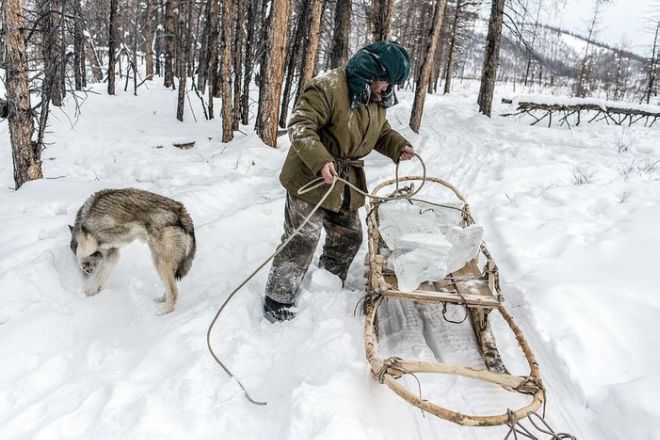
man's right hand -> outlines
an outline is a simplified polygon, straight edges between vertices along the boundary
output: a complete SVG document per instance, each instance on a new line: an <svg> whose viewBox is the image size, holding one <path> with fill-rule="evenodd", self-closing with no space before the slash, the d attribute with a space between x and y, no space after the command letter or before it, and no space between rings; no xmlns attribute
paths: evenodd
<svg viewBox="0 0 660 440"><path fill-rule="evenodd" d="M322 177L324 178L324 182L327 184L332 184L335 178L339 176L336 170L333 162L327 162L322 168L320 172Z"/></svg>

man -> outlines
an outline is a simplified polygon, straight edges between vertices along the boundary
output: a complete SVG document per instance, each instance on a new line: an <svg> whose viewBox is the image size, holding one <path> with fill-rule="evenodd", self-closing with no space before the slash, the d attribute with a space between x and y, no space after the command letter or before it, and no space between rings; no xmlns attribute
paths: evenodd
<svg viewBox="0 0 660 440"><path fill-rule="evenodd" d="M412 159L415 151L407 140L391 128L386 119L386 108L398 103L393 86L401 84L407 79L410 69L409 56L403 47L393 42L378 42L360 49L345 66L331 71L310 81L297 101L288 125L291 146L280 175L280 181L287 191L283 241L296 229L328 190L328 185L299 195L297 190L320 175L329 186L338 175L367 193L366 180L361 159L374 149L396 161ZM265 291L264 316L271 322L289 320L295 316L292 310L302 280L311 262L323 227L327 236L318 265L345 281L349 267L361 245L362 233L358 210L364 203L365 197L339 180L332 192L301 231L274 259Z"/></svg>

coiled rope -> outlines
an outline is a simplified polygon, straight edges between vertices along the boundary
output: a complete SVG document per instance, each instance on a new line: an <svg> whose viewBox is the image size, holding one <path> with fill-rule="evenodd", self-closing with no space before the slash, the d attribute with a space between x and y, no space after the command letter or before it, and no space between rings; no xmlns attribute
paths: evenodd
<svg viewBox="0 0 660 440"><path fill-rule="evenodd" d="M249 401L257 405L266 405L266 402L258 401L252 398L245 387L225 365L214 351L210 341L211 333L221 314L232 298L267 264L288 245L291 240L299 233L329 196L338 182L342 182L367 198L383 202L401 199L406 199L410 201L422 201L413 198L422 188L426 181L426 165L419 155L414 154L422 166L422 182L416 190L411 188L405 191L399 189L399 161L396 166L395 177L395 190L392 195L383 197L369 194L363 191L342 177L334 176L333 180L326 192L302 222L285 241L280 244L273 253L264 261L228 295L217 311L208 328L206 338L208 350L214 360L225 372L230 377L235 379ZM302 187L296 192L301 195L325 185L324 177L318 177ZM454 206L437 204L426 202L434 205L464 211Z"/></svg>

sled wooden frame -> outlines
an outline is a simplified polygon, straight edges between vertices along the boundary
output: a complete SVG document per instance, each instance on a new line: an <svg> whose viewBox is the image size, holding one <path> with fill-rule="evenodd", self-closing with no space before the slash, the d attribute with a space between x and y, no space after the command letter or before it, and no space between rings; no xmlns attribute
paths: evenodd
<svg viewBox="0 0 660 440"><path fill-rule="evenodd" d="M503 300L498 281L498 269L486 247L482 244L479 254L464 267L438 283L423 283L418 290L409 293L398 290L394 274L384 268L385 258L379 253L383 242L378 229L378 206L386 201L374 200L368 210L368 252L367 295L364 303L365 319L364 336L366 356L372 371L380 383L384 383L405 400L424 411L458 424L472 426L492 426L505 424L513 418L520 420L541 407L545 400L545 391L541 381L539 366L521 330L502 304ZM474 329L479 350L486 366L483 370L445 363L416 361L397 358L384 359L377 354L377 310L385 298L430 303L452 303L465 305ZM471 415L460 413L422 399L417 390L412 391L397 380L405 374L416 373L452 374L485 381L499 385L510 391L530 395L532 401L524 407L494 415ZM489 324L488 315L491 310L497 310L508 324L516 339L530 368L529 376L514 376L508 373L500 357ZM440 178L426 177L425 182L439 184L451 190L462 203L462 227L473 223L469 207L463 195L450 183ZM397 179L390 179L379 184L370 194L375 195L384 188L395 184ZM399 177L399 182L421 182L425 179L420 176ZM483 272L478 269L480 254L486 261Z"/></svg>

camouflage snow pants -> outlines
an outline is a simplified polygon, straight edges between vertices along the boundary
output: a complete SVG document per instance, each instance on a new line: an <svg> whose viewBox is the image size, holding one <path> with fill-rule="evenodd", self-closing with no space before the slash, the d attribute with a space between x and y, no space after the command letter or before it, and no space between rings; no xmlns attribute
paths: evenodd
<svg viewBox="0 0 660 440"><path fill-rule="evenodd" d="M287 304L294 304L302 280L313 258L320 236L322 226L326 232L326 238L319 261L319 266L338 276L344 282L349 268L362 242L362 228L357 210L351 211L345 208L337 212L319 208L298 235L274 258L265 291L267 296L276 301ZM287 239L313 209L314 205L296 198L287 193L285 211L284 231L282 242Z"/></svg>

